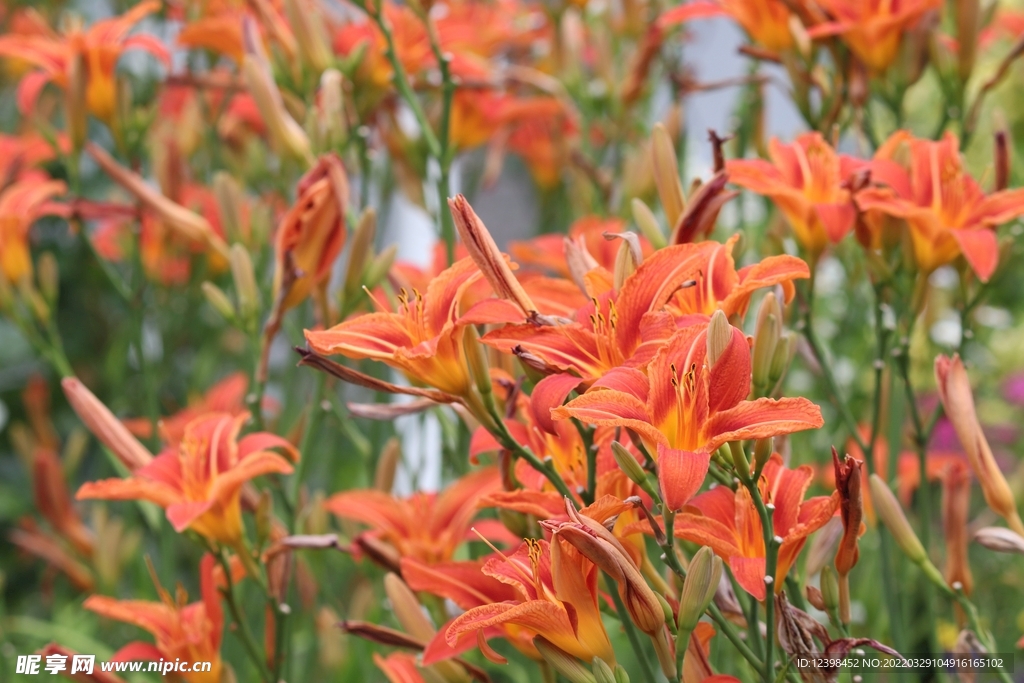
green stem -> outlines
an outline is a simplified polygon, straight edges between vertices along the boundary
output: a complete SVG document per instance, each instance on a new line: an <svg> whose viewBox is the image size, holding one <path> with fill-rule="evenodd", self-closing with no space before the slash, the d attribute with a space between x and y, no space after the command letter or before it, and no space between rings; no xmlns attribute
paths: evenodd
<svg viewBox="0 0 1024 683"><path fill-rule="evenodd" d="M638 631L633 623L613 581L606 576L607 589L613 599L619 619L621 623L636 657L640 665L644 680L648 683L656 683L657 679L651 666L648 655L644 652Z"/></svg>
<svg viewBox="0 0 1024 683"><path fill-rule="evenodd" d="M248 622L244 617L237 601L230 565L223 553L222 551L216 555L225 575L226 587L221 590L233 619L237 626L237 630L249 657L259 672L262 679L267 683L274 683L275 679L257 645L249 626Z"/></svg>
<svg viewBox="0 0 1024 683"><path fill-rule="evenodd" d="M487 411L490 415L492 424L485 426L504 447L515 455L525 460L537 471L544 475L560 494L574 501L577 497L572 493L553 465L552 461L548 459L541 461L532 451L518 443L508 430L502 418L497 413L493 400L487 402Z"/></svg>

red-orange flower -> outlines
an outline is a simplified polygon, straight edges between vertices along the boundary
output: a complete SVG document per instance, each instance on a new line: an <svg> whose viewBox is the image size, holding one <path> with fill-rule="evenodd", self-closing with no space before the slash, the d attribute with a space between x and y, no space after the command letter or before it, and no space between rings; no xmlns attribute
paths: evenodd
<svg viewBox="0 0 1024 683"><path fill-rule="evenodd" d="M803 133L791 144L784 144L773 138L769 143L769 161L757 159L731 160L726 163L730 181L753 192L769 197L788 220L798 242L811 254L817 255L830 243L837 243L853 228L856 216L856 210L847 184L853 174L867 164L848 156L837 154L818 132Z"/></svg>
<svg viewBox="0 0 1024 683"><path fill-rule="evenodd" d="M212 664L210 671L181 674L188 683L220 683L222 663L219 655L223 629L223 615L214 578L215 558L207 553L200 562L201 601L188 604L186 595L180 588L175 600L159 583L156 587L162 601L122 600L96 595L89 597L83 606L103 617L132 624L150 632L154 636L155 644L133 642L121 648L110 661L130 661L134 660L204 662Z"/></svg>
<svg viewBox="0 0 1024 683"><path fill-rule="evenodd" d="M765 599L766 553L761 522L748 490L741 486L734 492L727 487L719 486L694 498L675 520L675 535L680 538L710 547L728 563L739 585L760 601ZM775 453L766 465L758 485L763 501L774 504L773 523L774 534L784 539L779 547L775 591L782 590L785 576L802 549L808 535L824 525L834 514L838 505L838 495L814 497L805 501L804 496L813 476L812 467L805 465L792 470L785 468L779 455Z"/></svg>
<svg viewBox="0 0 1024 683"><path fill-rule="evenodd" d="M680 329L663 345L649 365L647 375L633 368L617 368L595 383L587 393L552 411L557 419L575 418L590 424L627 427L639 435L658 462L659 477L666 505L675 510L681 508L700 488L707 473L710 456L718 447L731 441L757 439L820 427L823 423L819 408L804 397L794 398L745 400L750 393L752 365L749 344L741 331L725 324L727 342L718 348L707 323Z"/></svg>
<svg viewBox="0 0 1024 683"><path fill-rule="evenodd" d="M938 0L902 0L898 3L887 0L821 0L820 5L831 16L833 20L812 27L807 31L812 38L818 38L837 35L863 64L876 74L884 72L896 57L902 36L920 20L927 12L939 9L943 4Z"/></svg>
<svg viewBox="0 0 1024 683"><path fill-rule="evenodd" d="M485 563L481 571L516 589L516 599L487 604L472 608L454 619L444 631L446 643L454 647L464 638L476 636L482 644L484 631L492 626L510 626L528 630L544 638L567 653L589 663L596 656L611 664L615 662L615 656L601 617L597 584L599 571L596 565L563 540L558 539L549 545L548 541L531 539L524 542L515 553L509 556L493 557Z"/></svg>
<svg viewBox="0 0 1024 683"><path fill-rule="evenodd" d="M790 28L790 13L786 4L780 0L728 0L706 1L699 0L695 2L688 2L667 10L658 19L660 25L665 28L678 25L692 20L724 15L732 17L749 35L755 43L770 50L783 51L792 47L794 43Z"/></svg>
<svg viewBox="0 0 1024 683"><path fill-rule="evenodd" d="M111 479L83 484L77 494L77 499L147 500L165 508L168 519L179 533L189 528L210 539L229 545L239 544L243 533L240 501L242 485L255 477L272 473L287 474L292 472L291 463L269 449L280 449L294 462L300 455L285 439L266 432L253 433L238 439L241 427L249 418L248 414L209 413L190 421L180 443L169 447L149 464L138 469L127 479Z"/></svg>
<svg viewBox="0 0 1024 683"><path fill-rule="evenodd" d="M878 149L871 167L871 180L884 185L863 190L856 195L857 207L866 212L876 211L905 221L909 227L914 256L919 268L926 274L962 255L980 279L986 282L998 266L998 244L994 228L1024 214L1024 189L1004 190L986 195L975 180L964 170L956 136L950 133L938 142L915 138L905 131L898 131ZM868 221L868 225L876 231L883 229L881 221ZM872 234L871 241L877 241L878 236ZM898 161L910 157L907 164Z"/></svg>
<svg viewBox="0 0 1024 683"><path fill-rule="evenodd" d="M174 414L161 419L158 424L160 436L166 444L176 444L183 438L186 427L196 418L206 413L215 412L237 415L245 411L245 401L249 380L245 373L239 372L229 375L212 386L202 396L190 401L186 407ZM149 438L152 434L152 421L148 418L134 418L122 421L130 432L143 439Z"/></svg>
<svg viewBox="0 0 1024 683"><path fill-rule="evenodd" d="M66 207L49 202L53 197L64 193L67 187L63 181L44 179L39 173L31 175L8 186L0 192L0 276L13 283L32 276L33 270L28 238L31 226L39 217L49 214L66 215Z"/></svg>
<svg viewBox="0 0 1024 683"><path fill-rule="evenodd" d="M412 557L430 564L449 560L464 541L478 538L470 530L478 510L476 503L490 493L500 489L501 481L497 468L490 467L478 470L462 478L440 493L417 492L404 499L376 490L353 490L335 494L325 502L325 508L340 517L361 522L374 528L369 534L391 545L401 557ZM479 520L474 526L486 535L496 540L507 540L509 535L500 524L492 520Z"/></svg>
<svg viewBox="0 0 1024 683"><path fill-rule="evenodd" d="M148 0L138 4L123 15L96 22L87 29L75 28L63 35L12 35L0 36L0 56L23 60L32 64L39 69L22 78L18 92L18 107L24 114L30 111L43 87L51 81L66 89L76 59L81 59L86 76L85 93L87 109L99 119L109 121L114 114L116 101L115 68L122 52L135 48L146 50L169 65L170 57L164 45L156 37L143 34L127 35L131 28L142 19L160 8L158 0Z"/></svg>
<svg viewBox="0 0 1024 683"><path fill-rule="evenodd" d="M425 292L403 290L399 297L400 305L397 312L390 312L378 303L379 311L351 318L327 330L321 331L305 330L305 337L310 347L320 355L338 354L355 359L369 358L383 362L401 371L413 382L434 387L453 396L467 396L472 385L463 345L463 323L459 318L461 300L466 291L482 275L471 258L465 258L457 262L431 280Z"/></svg>
<svg viewBox="0 0 1024 683"><path fill-rule="evenodd" d="M625 281L621 290L606 293L577 311L572 322L558 325L539 325L532 322L505 326L484 336L483 342L500 350L514 353L535 367L539 365L549 372L569 372L582 378L584 386L588 386L615 368L622 366L643 368L677 326L702 320L719 309L727 315L744 314L754 290L781 283L791 293L793 279L809 277L807 264L793 256L775 256L737 270L732 255L737 237L723 244L712 241L669 246L653 253Z"/></svg>

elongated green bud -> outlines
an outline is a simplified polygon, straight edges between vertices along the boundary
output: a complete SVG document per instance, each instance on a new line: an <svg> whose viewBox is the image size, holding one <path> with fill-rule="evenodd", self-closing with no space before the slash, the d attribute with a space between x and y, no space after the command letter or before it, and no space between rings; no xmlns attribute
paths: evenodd
<svg viewBox="0 0 1024 683"><path fill-rule="evenodd" d="M869 481L872 500L878 516L888 529L902 550L913 563L918 564L928 561L927 555L920 541L914 532L899 503L887 484L876 474L871 474Z"/></svg>
<svg viewBox="0 0 1024 683"><path fill-rule="evenodd" d="M774 450L774 437L769 437L756 440L754 446L754 463L756 471L761 471L770 458Z"/></svg>
<svg viewBox="0 0 1024 683"><path fill-rule="evenodd" d="M638 463L633 454L626 449L621 443L613 440L611 447L613 456L618 466L629 479L638 485L645 486L647 482L647 475L642 466Z"/></svg>
<svg viewBox="0 0 1024 683"><path fill-rule="evenodd" d="M768 380L768 388L774 387L787 371L796 349L795 333L790 333L779 338L772 357L769 370Z"/></svg>
<svg viewBox="0 0 1024 683"><path fill-rule="evenodd" d="M376 230L376 211L372 208L368 208L360 215L352 240L343 289L345 302L350 302L357 294L363 282L365 273L374 259L373 249Z"/></svg>
<svg viewBox="0 0 1024 683"><path fill-rule="evenodd" d="M715 555L710 547L704 546L692 557L680 598L677 622L679 630L691 631L695 628L701 617L708 608L717 590L722 574L723 566L721 558Z"/></svg>
<svg viewBox="0 0 1024 683"><path fill-rule="evenodd" d="M667 245L666 238L652 210L640 198L633 198L631 201L631 209L634 220L640 233L658 250Z"/></svg>
<svg viewBox="0 0 1024 683"><path fill-rule="evenodd" d="M244 201L244 193L237 180L225 171L219 171L214 174L213 181L213 190L224 232L229 240L239 239L242 234L242 224L241 211Z"/></svg>
<svg viewBox="0 0 1024 683"><path fill-rule="evenodd" d="M234 306L227 295L218 287L211 282L206 281L201 284L202 291L209 304L229 322L235 320L236 312Z"/></svg>
<svg viewBox="0 0 1024 683"><path fill-rule="evenodd" d="M781 307L774 293L770 291L764 298L759 309L756 327L753 354L753 383L757 393L767 390L770 379L772 362L780 337L782 314Z"/></svg>
<svg viewBox="0 0 1024 683"><path fill-rule="evenodd" d="M535 647L545 660L561 675L571 683L597 683L596 677L577 659L559 648L541 636L536 636L533 642Z"/></svg>
<svg viewBox="0 0 1024 683"><path fill-rule="evenodd" d="M45 252L39 256L37 264L37 281L41 292L46 301L52 306L56 304L59 292L59 267L56 259L51 252Z"/></svg>
<svg viewBox="0 0 1024 683"><path fill-rule="evenodd" d="M253 320L259 315L260 305L260 296L251 259L247 249L243 245L236 243L230 248L230 264L241 317L247 321Z"/></svg>
<svg viewBox="0 0 1024 683"><path fill-rule="evenodd" d="M837 576L835 570L830 566L826 566L822 568L820 576L820 589L823 603L825 607L825 611L830 612L838 608L839 604L839 588Z"/></svg>
<svg viewBox="0 0 1024 683"><path fill-rule="evenodd" d="M709 366L713 367L732 341L733 335L733 329L723 311L717 310L711 317L707 331L707 361Z"/></svg>
<svg viewBox="0 0 1024 683"><path fill-rule="evenodd" d="M596 656L592 661L592 670L596 683L616 683L614 670L603 660Z"/></svg>

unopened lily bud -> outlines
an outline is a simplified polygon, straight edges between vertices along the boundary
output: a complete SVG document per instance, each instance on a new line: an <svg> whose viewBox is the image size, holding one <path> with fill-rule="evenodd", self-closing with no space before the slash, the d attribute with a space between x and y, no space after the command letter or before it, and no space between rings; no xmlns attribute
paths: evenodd
<svg viewBox="0 0 1024 683"><path fill-rule="evenodd" d="M653 245L655 249L659 249L667 245L665 236L655 215L645 202L638 198L631 199L631 209L634 220L641 234Z"/></svg>
<svg viewBox="0 0 1024 683"><path fill-rule="evenodd" d="M730 452L733 465L738 476L744 478L748 478L751 472L750 467L743 445L739 442L729 442L728 447Z"/></svg>
<svg viewBox="0 0 1024 683"><path fill-rule="evenodd" d="M628 673L621 665L617 664L614 671L615 677L615 683L630 683L630 679Z"/></svg>
<svg viewBox="0 0 1024 683"><path fill-rule="evenodd" d="M1009 136L1002 116L1000 114L994 135L994 159L995 173L994 190L997 191L1005 190L1009 185L1010 163L1010 159Z"/></svg>
<svg viewBox="0 0 1024 683"><path fill-rule="evenodd" d="M389 271L397 256L398 244L392 244L380 252L372 262L367 267L364 278L364 285L370 289L383 281Z"/></svg>
<svg viewBox="0 0 1024 683"><path fill-rule="evenodd" d="M566 263L570 278L582 292L588 291L585 275L599 266L595 258L590 254L581 238L576 240L567 237L563 240Z"/></svg>
<svg viewBox="0 0 1024 683"><path fill-rule="evenodd" d="M433 638L436 631L413 592L405 582L395 573L388 573L384 578L384 588L390 602L392 611L406 633L425 642Z"/></svg>
<svg viewBox="0 0 1024 683"><path fill-rule="evenodd" d="M616 683L614 670L603 660L596 656L592 661L592 670L596 683Z"/></svg>
<svg viewBox="0 0 1024 683"><path fill-rule="evenodd" d="M708 327L706 340L707 346L707 363L712 368L731 343L733 336L733 329L723 311L717 309L712 316Z"/></svg>
<svg viewBox="0 0 1024 683"><path fill-rule="evenodd" d="M622 242L618 251L614 268L613 283L615 290L621 290L623 284L628 277L634 273L642 261L642 253L638 236L632 232L627 231L622 233L613 235L605 234L606 239L621 238Z"/></svg>
<svg viewBox="0 0 1024 683"><path fill-rule="evenodd" d="M383 447L376 466L374 480L374 489L390 494L393 487L398 465L401 459L401 445L398 437L390 437Z"/></svg>
<svg viewBox="0 0 1024 683"><path fill-rule="evenodd" d="M530 535L530 524L529 520L525 514L503 508L498 508L497 513L498 518L508 531L517 537L524 538Z"/></svg>
<svg viewBox="0 0 1024 683"><path fill-rule="evenodd" d="M255 510L254 517L256 532L257 546L261 547L269 539L273 523L273 497L269 490L264 489L261 493Z"/></svg>
<svg viewBox="0 0 1024 683"><path fill-rule="evenodd" d="M260 296L251 259L247 249L240 244L236 243L231 247L229 260L241 317L246 321L253 320L259 315L260 307Z"/></svg>
<svg viewBox="0 0 1024 683"><path fill-rule="evenodd" d="M324 149L331 149L341 146L347 136L347 122L344 106L344 79L340 71L332 67L323 72L320 80L319 97L319 106L317 112L317 122L320 138L319 142Z"/></svg>
<svg viewBox="0 0 1024 683"><path fill-rule="evenodd" d="M982 20L981 0L955 0L956 35L958 46L957 54L958 60L958 74L961 80L966 82L973 72L977 51L978 36Z"/></svg>
<svg viewBox="0 0 1024 683"><path fill-rule="evenodd" d="M986 502L990 508L1005 519L1010 527L1019 534L1024 535L1024 526L1018 513L1015 498L995 459L978 419L968 376L959 355L955 355L951 358L941 355L935 360L935 373L941 402L968 457L968 461L980 485Z"/></svg>
<svg viewBox="0 0 1024 683"><path fill-rule="evenodd" d="M795 353L796 347L795 333L792 332L779 338L772 359L769 371L769 387L774 387L777 383L785 374L790 364Z"/></svg>
<svg viewBox="0 0 1024 683"><path fill-rule="evenodd" d="M286 109L280 92L274 80L270 65L254 22L251 18L246 17L243 22L243 35L246 53L241 68L243 78L266 126L272 144L279 154L291 156L311 164L313 160L310 143L305 132Z"/></svg>
<svg viewBox="0 0 1024 683"><path fill-rule="evenodd" d="M532 642L546 662L562 676L571 683L597 683L597 679L578 659L559 648L541 636L536 636Z"/></svg>
<svg viewBox="0 0 1024 683"><path fill-rule="evenodd" d="M375 210L371 207L367 207L360 216L355 230L353 234L343 289L345 302L349 302L358 294L363 283L363 276L374 256L373 252L377 221Z"/></svg>
<svg viewBox="0 0 1024 683"><path fill-rule="evenodd" d="M824 612L826 609L823 599L821 590L813 586L808 585L805 590L807 602L811 604L814 608Z"/></svg>
<svg viewBox="0 0 1024 683"><path fill-rule="evenodd" d="M87 114L88 110L87 95L88 70L85 63L85 55L80 51L72 51L72 56L68 63L67 70L67 86L65 92L65 112L67 132L71 143L72 153L76 155L82 148L87 136ZM113 113L112 105L109 110L109 114Z"/></svg>
<svg viewBox="0 0 1024 683"><path fill-rule="evenodd" d="M753 454L755 471L761 471L769 460L774 450L774 437L768 437L763 439L759 439L755 441Z"/></svg>
<svg viewBox="0 0 1024 683"><path fill-rule="evenodd" d="M925 550L914 532L897 499L883 479L876 474L872 474L869 478L869 483L872 501L878 516L892 535L903 552L914 564L930 563Z"/></svg>
<svg viewBox="0 0 1024 683"><path fill-rule="evenodd" d="M237 239L243 234L242 217L242 208L244 201L244 196L242 188L235 178L225 171L219 171L214 174L213 181L213 191L225 235L230 239Z"/></svg>
<svg viewBox="0 0 1024 683"><path fill-rule="evenodd" d="M685 209L685 202L683 189L678 174L678 163L672 139L664 125L658 122L654 127L652 133L652 157L654 177L662 207L669 225L674 225Z"/></svg>
<svg viewBox="0 0 1024 683"><path fill-rule="evenodd" d="M40 290L43 296L50 305L54 305L57 301L59 293L59 267L56 259L51 252L45 252L39 256L37 264L37 279Z"/></svg>
<svg viewBox="0 0 1024 683"><path fill-rule="evenodd" d="M234 321L236 314L234 306L227 295L221 289L211 282L205 280L201 286L202 291L209 304L228 321Z"/></svg>
<svg viewBox="0 0 1024 683"><path fill-rule="evenodd" d="M772 362L779 342L782 317L781 307L774 293L770 291L762 301L758 314L755 335L752 363L752 380L756 392L760 393L769 388Z"/></svg>
<svg viewBox="0 0 1024 683"><path fill-rule="evenodd" d="M613 456L617 465L628 478L636 484L642 487L649 485L647 474L633 454L617 441L611 442L611 448Z"/></svg>
<svg viewBox="0 0 1024 683"><path fill-rule="evenodd" d="M64 378L61 384L67 399L84 424L97 438L106 447L124 464L129 471L134 471L149 464L153 459L152 455L106 407L103 403L76 378Z"/></svg>
<svg viewBox="0 0 1024 683"><path fill-rule="evenodd" d="M811 39L806 29L801 21L796 14L790 14L788 24L789 29L799 52L805 59L809 58L811 50Z"/></svg>
<svg viewBox="0 0 1024 683"><path fill-rule="evenodd" d="M150 186L142 177L118 164L104 149L88 141L85 148L105 173L130 193L158 217L163 225L187 239L202 243L226 259L229 251L228 246L205 218L170 199Z"/></svg>
<svg viewBox="0 0 1024 683"><path fill-rule="evenodd" d="M459 194L453 199L447 201L461 240L498 297L506 299L516 304L527 315L538 310L526 291L515 277L509 264L498 248L491 234L463 195Z"/></svg>
<svg viewBox="0 0 1024 683"><path fill-rule="evenodd" d="M480 341L479 334L474 325L466 325L463 334L463 344L471 377L481 396L490 396L493 390L490 375L490 370L486 351Z"/></svg>
<svg viewBox="0 0 1024 683"><path fill-rule="evenodd" d="M1024 555L1024 537L1009 529L998 527L985 527L977 531L974 536L974 540L987 549L1004 553L1014 553Z"/></svg>
<svg viewBox="0 0 1024 683"><path fill-rule="evenodd" d="M332 57L324 30L324 22L314 3L303 0L284 0L285 10L288 21L294 33L299 54L302 60L316 73L321 73L330 65Z"/></svg>
<svg viewBox="0 0 1024 683"><path fill-rule="evenodd" d="M825 612L830 612L838 608L840 600L839 593L839 585L837 575L832 567L827 565L821 569L820 580L820 589Z"/></svg>
<svg viewBox="0 0 1024 683"><path fill-rule="evenodd" d="M51 308L33 285L29 279L23 279L17 283L17 287L19 298L27 305L38 322L44 324L50 319L52 312Z"/></svg>
<svg viewBox="0 0 1024 683"><path fill-rule="evenodd" d="M723 562L708 546L702 546L691 560L680 598L677 621L678 629L686 631L693 631L703 614L708 608L714 597L722 575Z"/></svg>

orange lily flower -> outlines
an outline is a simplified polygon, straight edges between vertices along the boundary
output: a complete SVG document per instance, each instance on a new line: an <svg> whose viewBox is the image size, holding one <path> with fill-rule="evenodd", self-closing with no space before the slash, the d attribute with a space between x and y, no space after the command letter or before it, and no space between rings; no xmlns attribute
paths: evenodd
<svg viewBox="0 0 1024 683"><path fill-rule="evenodd" d="M255 477L270 473L287 474L293 471L288 460L296 461L299 455L293 446L281 437L265 432L254 433L238 439L238 435L250 414L208 413L194 419L187 425L181 443L168 447L149 464L138 469L127 479L111 479L83 484L76 495L77 499L147 500L165 508L168 519L178 533L189 528L210 539L233 547L241 542L243 531L240 502L242 485ZM269 449L280 449L288 455L287 460Z"/></svg>
<svg viewBox="0 0 1024 683"><path fill-rule="evenodd" d="M765 600L765 548L760 520L748 490L741 486L734 492L727 487L720 486L695 497L675 520L675 535L679 538L710 547L728 563L737 581L746 591L759 600ZM778 454L774 454L764 468L758 487L765 502L774 504L773 522L775 534L783 539L779 552L775 585L776 592L782 590L786 574L799 554L808 535L820 528L834 515L839 503L839 495L813 497L805 501L804 496L813 476L813 469L806 465L791 470L786 468Z"/></svg>
<svg viewBox="0 0 1024 683"><path fill-rule="evenodd" d="M472 384L463 346L463 323L459 318L460 304L465 293L482 275L471 258L466 258L457 262L430 281L425 293L401 291L399 311L391 312L375 300L379 311L351 318L327 330L320 331L306 330L305 337L310 347L320 355L340 354L353 359L369 358L380 361L403 372L413 382L434 387L457 398L469 395Z"/></svg>
<svg viewBox="0 0 1024 683"><path fill-rule="evenodd" d="M385 657L375 652L373 656L373 661L385 676L389 683L425 683L425 680L419 670L416 656L412 654L403 652L395 652Z"/></svg>
<svg viewBox="0 0 1024 683"><path fill-rule="evenodd" d="M861 211L869 212L868 223L877 232L881 230L881 221L870 221L870 212L879 212L905 221L909 227L915 261L923 273L928 274L940 266L950 263L962 254L979 279L986 282L998 266L998 244L994 228L1024 214L1024 189L1004 190L986 195L975 180L965 172L956 136L950 133L938 142L915 138L905 131L898 131L878 149L871 166L871 180L884 184L884 187L870 187L857 193L856 202ZM896 161L908 155L910 163L903 165ZM871 242L877 241L880 236L872 234Z"/></svg>
<svg viewBox="0 0 1024 683"><path fill-rule="evenodd" d="M546 270L565 278L572 276L566 261L566 239L585 249L597 264L610 272L614 270L614 266L620 246L619 241L606 239L605 234L618 234L627 230L626 222L621 219L592 216L586 216L573 222L568 229L568 237L558 234L544 234L523 242L510 242L509 251L520 264ZM642 252L645 258L649 257L654 251L647 239L639 237Z"/></svg>
<svg viewBox="0 0 1024 683"><path fill-rule="evenodd" d="M569 372L582 378L584 386L589 386L615 368L622 366L643 368L676 326L698 321L720 309L728 315L745 313L751 296L757 289L782 283L788 298L793 292L791 280L810 276L806 263L793 256L770 256L759 263L736 270L732 254L738 235L725 243L707 242L674 245L658 250L628 277L619 291L606 293L577 311L572 322L561 325L539 325L532 323L507 325L484 336L481 341L502 351L516 354L528 364L552 372Z"/></svg>
<svg viewBox="0 0 1024 683"><path fill-rule="evenodd" d="M596 383L587 393L552 411L556 419L575 418L591 424L629 428L639 435L658 462L659 474L665 503L673 510L680 509L700 488L707 473L711 453L729 441L756 439L822 427L823 422L819 408L804 397L793 398L745 400L750 393L752 365L749 344L741 331L730 326L716 314L727 339L721 348L709 348L716 343L706 323L681 329L664 343L650 364L646 375L634 368L616 368Z"/></svg>
<svg viewBox="0 0 1024 683"><path fill-rule="evenodd" d="M855 226L856 208L852 200L848 182L853 175L868 164L851 157L837 154L818 132L803 133L791 144L784 144L773 138L769 143L770 161L757 159L729 160L726 166L731 182L753 192L769 197L788 220L798 242L812 255L817 255L830 243L837 243Z"/></svg>
<svg viewBox="0 0 1024 683"><path fill-rule="evenodd" d="M40 174L32 174L0 191L0 276L13 283L32 277L33 269L28 240L30 227L42 215L66 215L66 207L49 201L55 196L63 194L66 190L65 182L57 180L45 180Z"/></svg>
<svg viewBox="0 0 1024 683"><path fill-rule="evenodd" d="M743 28L755 43L769 50L782 52L793 47L794 42L790 27L790 13L785 3L780 0L731 0L699 1L680 5L664 12L658 19L659 25L665 29L693 20L719 16L729 16Z"/></svg>
<svg viewBox="0 0 1024 683"><path fill-rule="evenodd" d="M211 671L181 674L188 683L220 683L222 666L220 651L223 628L223 614L214 578L214 556L205 554L200 564L201 601L187 604L187 595L180 589L174 599L158 582L156 587L161 598L160 602L136 600L119 600L105 596L94 595L88 598L82 606L103 617L135 625L153 634L156 641L154 645L142 642L133 642L121 648L110 661L152 660L161 661L211 662Z"/></svg>
<svg viewBox="0 0 1024 683"><path fill-rule="evenodd" d="M195 400L189 402L188 406L176 413L160 420L159 425L160 436L166 444L178 444L184 436L186 427L196 418L206 413L216 412L237 415L246 410L245 397L248 391L249 378L244 372L236 372L226 377L215 384L202 396ZM148 417L122 420L130 432L139 438L148 439L152 434L152 422Z"/></svg>
<svg viewBox="0 0 1024 683"><path fill-rule="evenodd" d="M358 521L374 528L368 535L386 542L391 545L400 557L411 557L429 563L449 561L463 541L477 539L470 530L478 510L476 503L491 492L499 490L502 483L497 468L487 467L466 475L440 493L417 492L404 500L379 490L351 490L332 495L324 504L325 509L343 518ZM475 526L488 536L500 541L508 540L509 534L500 523L493 520L479 520Z"/></svg>
<svg viewBox="0 0 1024 683"><path fill-rule="evenodd" d="M479 644L484 645L484 631L493 626L508 626L526 629L544 638L565 652L588 663L597 657L613 665L615 656L601 617L597 584L599 571L596 565L563 540L558 538L551 544L543 540L528 539L510 556L493 557L485 563L481 571L513 587L517 593L516 599L474 607L454 619L443 632L449 646L454 647L464 638L476 635ZM484 650L484 654L495 658L495 653Z"/></svg>
<svg viewBox="0 0 1024 683"><path fill-rule="evenodd" d="M242 26L244 14L236 11L226 10L225 11L196 19L183 26L177 37L177 42L183 46L195 49L199 48L211 50L230 57L237 65L241 65L245 54Z"/></svg>
<svg viewBox="0 0 1024 683"><path fill-rule="evenodd" d="M140 34L127 36L132 27L142 19L161 8L159 0L148 0L135 6L123 15L97 22L87 29L75 28L63 35L14 35L0 36L0 56L23 60L36 66L39 70L26 75L21 81L18 91L18 108L25 114L30 112L43 87L51 81L66 89L76 59L81 59L86 73L86 103L88 110L100 119L109 122L115 113L116 91L114 75L116 65L123 51L136 48L148 51L169 66L171 57L164 45L154 36Z"/></svg>
<svg viewBox="0 0 1024 683"><path fill-rule="evenodd" d="M822 0L819 4L834 19L809 28L808 33L812 39L838 35L861 62L873 73L880 76L896 58L902 36L928 12L942 7L940 0L909 0L897 3L886 0Z"/></svg>

